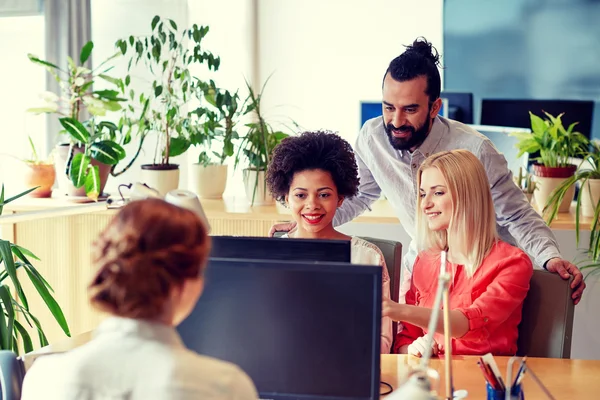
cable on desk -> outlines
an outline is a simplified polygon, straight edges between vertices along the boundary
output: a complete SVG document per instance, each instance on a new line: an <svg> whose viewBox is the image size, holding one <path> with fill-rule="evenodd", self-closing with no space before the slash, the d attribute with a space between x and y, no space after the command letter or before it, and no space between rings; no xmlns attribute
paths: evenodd
<svg viewBox="0 0 600 400"><path fill-rule="evenodd" d="M380 381L380 385L382 385L386 387L387 389L388 390L384 392L380 392L380 396L387 395L391 393L392 393L393 389L392 385L386 382L382 381Z"/></svg>

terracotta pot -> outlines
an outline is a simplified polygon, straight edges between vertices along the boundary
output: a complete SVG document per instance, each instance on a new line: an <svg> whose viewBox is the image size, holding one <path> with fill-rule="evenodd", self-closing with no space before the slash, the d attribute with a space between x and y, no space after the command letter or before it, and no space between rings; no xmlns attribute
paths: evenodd
<svg viewBox="0 0 600 400"><path fill-rule="evenodd" d="M27 163L24 177L25 185L27 189L38 186L38 188L28 194L30 197L44 198L51 197L52 191L56 175L55 172L55 168L53 164L31 164Z"/></svg>
<svg viewBox="0 0 600 400"><path fill-rule="evenodd" d="M180 171L178 164L145 164L141 166L141 175L140 180L149 187L156 190L163 197L170 191L178 188Z"/></svg>
<svg viewBox="0 0 600 400"><path fill-rule="evenodd" d="M69 148L69 144L59 144L56 148L55 165L57 178L59 187L63 192L69 196L86 196L85 187L76 188L69 177L65 173L65 169ZM100 195L102 195L104 189L109 176L110 175L111 165L102 163L92 158L91 163L94 166L98 166L100 178ZM78 154L83 152L83 147L75 147L73 150L74 154Z"/></svg>

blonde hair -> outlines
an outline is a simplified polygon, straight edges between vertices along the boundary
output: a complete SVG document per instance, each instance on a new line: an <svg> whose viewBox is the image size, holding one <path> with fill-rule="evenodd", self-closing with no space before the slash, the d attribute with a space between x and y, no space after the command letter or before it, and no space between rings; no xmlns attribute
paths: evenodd
<svg viewBox="0 0 600 400"><path fill-rule="evenodd" d="M417 197L417 246L419 251L440 251L450 248L453 253L462 255L467 261L465 267L469 277L473 275L498 238L496 228L496 217L488 179L484 167L478 158L467 150L453 150L433 154L424 161L418 170L418 188L420 188L423 171L430 168L437 168L446 181L448 191L452 201L452 214L448 230L434 231L430 230L425 214L421 210L421 196Z"/></svg>

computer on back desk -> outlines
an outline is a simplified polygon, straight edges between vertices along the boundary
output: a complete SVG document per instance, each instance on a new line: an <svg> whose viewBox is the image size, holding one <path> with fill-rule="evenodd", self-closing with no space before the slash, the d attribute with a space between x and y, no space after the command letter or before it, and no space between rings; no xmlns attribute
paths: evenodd
<svg viewBox="0 0 600 400"><path fill-rule="evenodd" d="M206 283L204 292L192 313L177 329L187 347L201 354L232 362L241 367L253 380L261 398L281 400L296 399L379 399L380 381L381 284L381 267L352 265L345 263L211 258L206 271Z"/></svg>
<svg viewBox="0 0 600 400"><path fill-rule="evenodd" d="M341 240L299 239L232 236L212 236L212 248L210 258L234 258L288 260L297 260L327 262L351 262L351 245L350 241Z"/></svg>

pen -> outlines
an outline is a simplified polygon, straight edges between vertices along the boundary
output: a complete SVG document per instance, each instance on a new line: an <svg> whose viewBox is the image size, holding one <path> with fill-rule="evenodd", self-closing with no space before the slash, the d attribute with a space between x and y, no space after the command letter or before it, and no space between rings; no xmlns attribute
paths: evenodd
<svg viewBox="0 0 600 400"><path fill-rule="evenodd" d="M519 368L512 385L513 387L518 385L522 379L522 375L524 374L526 368L525 365L526 359L527 357L526 356L521 359L521 360Z"/></svg>

